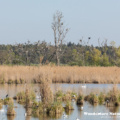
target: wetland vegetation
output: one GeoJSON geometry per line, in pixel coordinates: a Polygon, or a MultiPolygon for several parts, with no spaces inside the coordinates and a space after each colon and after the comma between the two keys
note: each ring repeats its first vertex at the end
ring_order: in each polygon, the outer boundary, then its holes
{"type": "MultiPolygon", "coordinates": [[[[32,117],[36,116],[36,118],[39,118],[39,116],[44,115],[51,116],[50,120],[51,118],[52,120],[54,116],[56,116],[55,119],[60,118],[62,117],[64,112],[69,115],[72,112],[77,110],[73,104],[73,101],[76,105],[76,106],[80,107],[80,111],[83,111],[84,109],[84,105],[88,104],[91,106],[97,106],[101,105],[106,107],[113,111],[112,108],[114,108],[117,110],[114,112],[117,112],[120,104],[120,90],[117,86],[116,84],[113,84],[111,88],[111,89],[108,90],[108,92],[103,92],[103,91],[96,94],[95,92],[87,93],[85,95],[84,90],[88,88],[84,88],[80,87],[76,91],[72,89],[68,89],[68,87],[65,92],[64,89],[61,88],[59,84],[55,84],[55,85],[52,90],[51,87],[51,83],[50,79],[45,79],[40,82],[42,83],[37,85],[39,86],[37,90],[32,87],[33,85],[25,83],[27,84],[23,85],[25,89],[19,90],[16,95],[11,98],[11,96],[9,96],[3,99],[0,99],[1,107],[2,110],[2,106],[8,105],[7,112],[7,114],[6,115],[11,117],[13,116],[17,116],[15,115],[18,114],[15,110],[21,108],[17,108],[15,109],[14,103],[16,100],[17,104],[19,104],[25,108],[26,109],[25,116],[26,117],[32,117]],[[39,96],[39,100],[38,98],[37,96],[39,96]],[[15,100],[14,102],[13,99],[15,100]],[[64,106],[63,104],[64,102],[64,106]]],[[[15,117],[13,117],[13,119],[11,120],[14,120],[15,117]]]]}
{"type": "Polygon", "coordinates": [[[118,67],[82,67],[72,66],[74,67],[68,66],[37,66],[39,67],[33,66],[0,66],[0,83],[3,84],[5,83],[14,84],[12,83],[16,84],[33,83],[41,83],[41,80],[47,77],[47,78],[51,80],[52,83],[103,83],[120,83],[120,73],[119,75],[120,68],[118,67]]]}

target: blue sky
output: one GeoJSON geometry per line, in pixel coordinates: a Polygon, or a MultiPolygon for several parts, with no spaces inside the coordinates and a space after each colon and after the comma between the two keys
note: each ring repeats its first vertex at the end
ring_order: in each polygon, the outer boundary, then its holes
{"type": "Polygon", "coordinates": [[[19,43],[23,43],[27,41],[28,39],[32,42],[34,42],[40,40],[44,40],[48,42],[54,43],[54,39],[53,32],[51,25],[53,18],[53,14],[58,10],[62,12],[64,16],[63,21],[64,19],[66,26],[71,29],[70,30],[65,38],[66,42],[72,41],[70,42],[78,43],[79,39],[83,36],[85,41],[87,42],[87,38],[91,36],[90,44],[97,45],[98,45],[98,38],[100,38],[101,43],[104,39],[108,39],[108,46],[110,42],[111,41],[115,41],[117,46],[119,46],[120,44],[120,0],[66,0],[0,0],[0,44],[15,44],[15,42],[19,43]]]}

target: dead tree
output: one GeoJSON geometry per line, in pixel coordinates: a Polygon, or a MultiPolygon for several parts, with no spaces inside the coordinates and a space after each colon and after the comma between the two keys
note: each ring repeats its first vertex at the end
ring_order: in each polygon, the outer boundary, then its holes
{"type": "Polygon", "coordinates": [[[59,62],[60,62],[59,58],[61,50],[61,47],[63,43],[67,33],[68,33],[69,29],[67,29],[69,28],[65,29],[64,22],[62,20],[63,16],[61,12],[57,11],[54,15],[53,18],[52,27],[54,34],[55,49],[56,58],[56,62],[59,67],[59,62]]]}

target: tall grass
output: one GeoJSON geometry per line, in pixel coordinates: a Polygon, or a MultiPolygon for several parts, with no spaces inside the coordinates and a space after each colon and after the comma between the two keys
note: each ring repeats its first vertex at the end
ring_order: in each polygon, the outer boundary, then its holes
{"type": "Polygon", "coordinates": [[[120,76],[119,71],[120,73],[120,68],[118,67],[81,67],[73,66],[75,67],[67,66],[59,66],[61,67],[53,66],[17,66],[0,66],[0,77],[1,79],[6,81],[6,82],[11,79],[15,81],[16,80],[20,79],[24,79],[27,83],[34,82],[41,82],[39,81],[46,78],[46,77],[52,80],[52,82],[61,83],[97,83],[120,83],[120,76]]]}

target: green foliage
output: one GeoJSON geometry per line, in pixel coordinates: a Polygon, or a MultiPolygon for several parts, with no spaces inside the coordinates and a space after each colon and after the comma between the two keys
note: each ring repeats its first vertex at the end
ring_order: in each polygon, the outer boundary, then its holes
{"type": "Polygon", "coordinates": [[[102,57],[101,67],[102,66],[109,66],[110,65],[108,56],[107,56],[105,52],[102,57]]]}
{"type": "Polygon", "coordinates": [[[101,92],[99,96],[98,97],[100,103],[104,102],[105,95],[101,92]]]}
{"type": "MultiPolygon", "coordinates": [[[[61,65],[80,66],[84,66],[82,65],[89,66],[113,66],[115,65],[120,66],[120,47],[116,48],[115,46],[115,42],[113,41],[111,41],[110,46],[104,46],[100,47],[96,46],[97,47],[91,46],[93,45],[89,46],[80,44],[75,44],[70,42],[66,45],[67,44],[63,44],[61,47],[61,51],[65,50],[64,51],[63,54],[60,55],[60,57],[61,65]]],[[[36,46],[36,44],[31,44],[28,42],[23,44],[13,45],[0,45],[0,64],[15,65],[31,65],[38,66],[40,62],[42,65],[43,64],[48,63],[45,61],[51,62],[51,66],[55,65],[56,61],[55,53],[55,46],[50,44],[49,49],[45,47],[47,43],[45,41],[41,41],[43,42],[39,43],[39,46],[36,46]],[[43,59],[40,61],[40,56],[43,56],[43,59]],[[45,50],[43,49],[40,48],[45,48],[45,50]]]]}
{"type": "Polygon", "coordinates": [[[66,103],[65,110],[73,110],[73,107],[70,101],[67,101],[66,103]]]}
{"type": "Polygon", "coordinates": [[[98,102],[98,96],[94,95],[96,94],[91,93],[89,99],[89,101],[92,105],[93,104],[98,102]]]}
{"type": "Polygon", "coordinates": [[[58,91],[57,91],[55,96],[58,98],[58,97],[62,97],[63,96],[63,92],[60,90],[58,91]]]}

